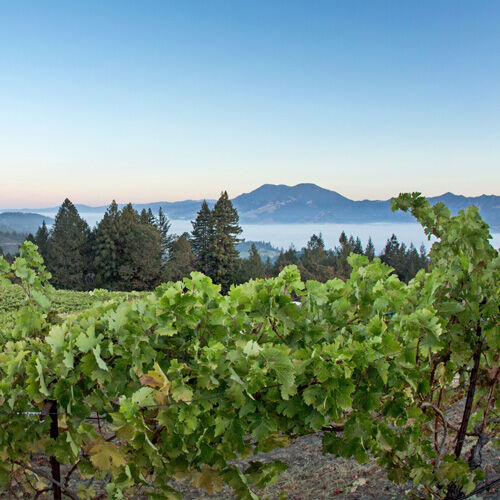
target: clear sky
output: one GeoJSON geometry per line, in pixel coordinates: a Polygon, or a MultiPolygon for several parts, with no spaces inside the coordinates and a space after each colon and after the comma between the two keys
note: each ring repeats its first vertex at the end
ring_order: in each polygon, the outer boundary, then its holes
{"type": "Polygon", "coordinates": [[[355,199],[380,199],[416,189],[430,196],[449,191],[465,195],[500,194],[500,1],[280,1],[276,0],[136,1],[20,1],[0,2],[0,207],[38,207],[59,204],[66,195],[75,202],[106,205],[110,200],[138,202],[216,197],[225,188],[232,197],[267,183],[295,184],[310,181],[355,199]]]}

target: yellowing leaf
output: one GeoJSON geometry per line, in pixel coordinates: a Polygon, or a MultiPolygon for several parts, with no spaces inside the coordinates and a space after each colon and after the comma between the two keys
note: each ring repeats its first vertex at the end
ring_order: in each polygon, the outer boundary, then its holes
{"type": "Polygon", "coordinates": [[[196,487],[205,489],[209,494],[220,491],[224,483],[217,469],[204,465],[202,472],[193,474],[193,485],[196,487]]]}
{"type": "Polygon", "coordinates": [[[90,457],[92,463],[96,469],[103,471],[108,471],[113,467],[125,466],[127,462],[124,453],[113,443],[104,441],[100,441],[91,444],[88,448],[87,451],[90,457]]]}
{"type": "Polygon", "coordinates": [[[193,392],[192,391],[189,387],[182,385],[175,387],[172,391],[172,398],[176,401],[183,401],[189,403],[191,402],[193,396],[193,392]]]}

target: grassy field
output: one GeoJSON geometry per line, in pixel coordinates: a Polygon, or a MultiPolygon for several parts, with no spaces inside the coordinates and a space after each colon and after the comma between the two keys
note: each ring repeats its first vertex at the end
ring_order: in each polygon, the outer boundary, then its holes
{"type": "MultiPolygon", "coordinates": [[[[99,302],[109,300],[118,297],[126,297],[132,294],[124,292],[112,292],[100,289],[89,292],[81,292],[61,290],[56,290],[52,303],[54,311],[58,313],[72,313],[82,311],[91,307],[99,302]]],[[[25,302],[25,293],[19,286],[14,285],[8,289],[0,289],[0,331],[4,331],[14,326],[15,319],[15,313],[25,302]]]]}

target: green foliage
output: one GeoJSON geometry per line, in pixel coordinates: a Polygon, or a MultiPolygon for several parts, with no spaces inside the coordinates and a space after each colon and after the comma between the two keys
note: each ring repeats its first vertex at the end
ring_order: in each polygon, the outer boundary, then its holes
{"type": "Polygon", "coordinates": [[[31,450],[56,456],[61,463],[76,466],[81,474],[108,478],[107,494],[111,499],[134,495],[134,487],[145,486],[154,498],[179,498],[167,483],[172,478],[189,480],[210,492],[228,483],[239,498],[258,498],[255,491],[273,482],[285,466],[277,461],[269,464],[253,463],[243,472],[231,461],[288,444],[289,438],[325,429],[323,451],[364,462],[373,454],[394,482],[414,481],[416,496],[456,498],[455,491],[470,492],[483,473],[463,459],[458,446],[464,426],[480,456],[480,439],[498,434],[498,424],[492,416],[498,409],[499,287],[500,256],[488,243],[489,230],[473,208],[452,218],[443,206],[432,207],[417,194],[403,195],[393,202],[395,208],[409,209],[438,240],[432,250],[430,271],[421,271],[406,285],[379,259],[353,254],[347,258],[352,271],[348,280],[302,281],[297,266],[285,267],[275,279],[250,281],[221,294],[221,287],[198,272],[180,282],[161,285],[155,292],[128,300],[111,300],[64,319],[51,315],[53,291],[47,281],[49,277],[33,245],[26,242],[13,266],[0,259],[0,273],[19,280],[28,298],[17,314],[15,329],[3,332],[0,359],[0,399],[5,413],[0,413],[0,482],[19,480],[18,464],[29,464],[31,450]],[[47,439],[48,422],[22,412],[41,410],[49,400],[57,400],[61,415],[59,439],[47,439]],[[472,395],[473,412],[456,423],[452,409],[472,395]],[[107,423],[104,429],[84,421],[95,412],[107,423]]]}

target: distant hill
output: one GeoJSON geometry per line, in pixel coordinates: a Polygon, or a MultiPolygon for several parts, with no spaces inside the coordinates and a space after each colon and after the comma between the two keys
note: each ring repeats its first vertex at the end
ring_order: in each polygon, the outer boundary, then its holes
{"type": "MultiPolygon", "coordinates": [[[[249,193],[240,195],[232,200],[239,213],[241,222],[252,223],[309,223],[313,222],[330,223],[410,222],[415,220],[409,215],[401,212],[393,213],[390,207],[390,200],[376,201],[367,200],[359,201],[351,200],[334,191],[327,190],[314,184],[300,184],[293,186],[266,184],[249,193]]],[[[429,198],[431,205],[441,201],[448,205],[453,215],[471,205],[477,206],[483,218],[490,226],[493,231],[500,231],[500,196],[490,195],[484,195],[477,197],[468,197],[447,193],[440,196],[429,198]]]]}
{"type": "MultiPolygon", "coordinates": [[[[185,200],[176,202],[156,202],[137,204],[133,204],[134,208],[139,211],[150,208],[156,214],[160,207],[167,213],[169,218],[183,220],[190,220],[194,218],[199,210],[203,200],[185,200]]],[[[15,209],[4,209],[3,213],[42,213],[54,214],[59,210],[59,206],[54,207],[15,209]]],[[[99,214],[103,213],[108,209],[108,205],[100,206],[91,206],[83,204],[74,204],[80,214],[99,214]]],[[[206,199],[207,203],[212,209],[216,200],[206,199]]],[[[118,208],[121,209],[127,204],[118,204],[118,208]]]]}
{"type": "MultiPolygon", "coordinates": [[[[408,214],[399,212],[393,213],[390,208],[390,200],[367,200],[357,201],[349,199],[334,191],[328,190],[311,183],[306,183],[293,186],[265,184],[250,192],[237,196],[232,201],[239,214],[241,223],[265,224],[276,223],[362,223],[385,222],[412,222],[415,220],[408,214]]],[[[482,216],[494,232],[500,232],[500,195],[484,195],[476,197],[467,197],[450,193],[446,193],[440,196],[428,198],[432,205],[442,200],[454,214],[471,205],[477,206],[482,216]]],[[[188,200],[177,202],[161,202],[134,204],[135,209],[139,210],[151,208],[155,214],[161,206],[170,219],[194,220],[201,205],[201,200],[188,200]]],[[[103,213],[108,207],[92,207],[85,205],[75,205],[80,213],[103,213]]],[[[54,208],[17,210],[17,212],[32,212],[55,213],[59,207],[54,208]]],[[[213,207],[215,200],[207,200],[208,205],[213,207]]],[[[20,227],[14,227],[19,231],[20,227]]]]}
{"type": "Polygon", "coordinates": [[[26,234],[18,233],[14,231],[6,231],[0,230],[0,255],[9,253],[12,254],[16,253],[20,244],[26,239],[26,234]]]}
{"type": "Polygon", "coordinates": [[[248,258],[252,244],[255,244],[260,256],[264,262],[269,257],[270,261],[273,262],[277,259],[280,253],[280,249],[272,246],[269,242],[259,241],[243,240],[238,243],[237,248],[241,258],[248,258]]]}
{"type": "Polygon", "coordinates": [[[34,234],[44,221],[49,225],[54,223],[54,219],[35,213],[13,212],[0,213],[0,231],[15,231],[21,233],[32,233],[34,234]]]}

